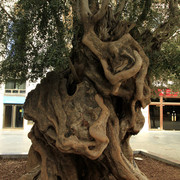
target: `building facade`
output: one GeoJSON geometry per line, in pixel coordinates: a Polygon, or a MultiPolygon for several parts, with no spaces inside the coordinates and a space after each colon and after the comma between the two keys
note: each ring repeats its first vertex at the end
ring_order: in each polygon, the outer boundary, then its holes
{"type": "Polygon", "coordinates": [[[37,83],[32,83],[28,82],[28,81],[20,85],[14,81],[10,81],[5,84],[1,84],[0,87],[0,129],[22,129],[29,130],[32,126],[33,122],[32,121],[28,121],[23,118],[23,112],[24,114],[23,105],[24,104],[27,94],[33,89],[34,89],[37,83]]]}
{"type": "MultiPolygon", "coordinates": [[[[28,121],[23,118],[23,106],[26,97],[29,92],[36,87],[36,84],[40,82],[32,83],[28,81],[20,85],[15,82],[11,81],[0,85],[0,129],[21,129],[28,130],[32,127],[33,123],[32,121],[28,121]]],[[[155,130],[180,130],[180,96],[179,92],[173,92],[169,89],[164,90],[166,91],[159,90],[158,94],[158,98],[152,100],[151,104],[144,109],[141,110],[145,118],[145,123],[142,131],[155,130]]]]}
{"type": "Polygon", "coordinates": [[[178,90],[178,92],[174,92],[170,89],[163,90],[159,89],[158,92],[158,98],[152,99],[152,101],[148,108],[148,118],[145,119],[148,119],[149,129],[154,130],[180,130],[180,94],[178,90]]]}

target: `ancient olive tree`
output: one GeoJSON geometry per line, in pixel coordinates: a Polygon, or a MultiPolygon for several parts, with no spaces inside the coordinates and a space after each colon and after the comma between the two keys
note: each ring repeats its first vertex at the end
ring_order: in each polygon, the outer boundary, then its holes
{"type": "Polygon", "coordinates": [[[49,73],[34,90],[29,93],[24,106],[24,118],[34,121],[34,125],[28,136],[33,141],[29,152],[27,172],[21,179],[63,179],[75,180],[86,179],[92,180],[105,179],[109,180],[122,179],[132,180],[139,179],[147,179],[145,175],[139,170],[133,158],[133,153],[129,143],[130,137],[138,133],[143,126],[145,120],[140,110],[150,103],[150,83],[148,69],[150,60],[147,56],[161,50],[161,44],[168,39],[175,33],[179,26],[178,22],[179,16],[178,1],[159,2],[148,0],[144,1],[106,0],[77,0],[67,1],[59,0],[36,1],[32,0],[28,1],[22,0],[15,4],[13,13],[8,13],[4,6],[0,6],[4,14],[4,19],[8,19],[13,23],[6,24],[6,30],[2,31],[1,38],[9,48],[5,50],[8,55],[5,61],[1,65],[1,79],[6,77],[27,79],[42,76],[46,70],[55,69],[49,73]],[[7,33],[10,38],[7,42],[7,33]],[[155,22],[152,17],[156,18],[155,22]],[[8,76],[4,76],[8,72],[8,76]]]}

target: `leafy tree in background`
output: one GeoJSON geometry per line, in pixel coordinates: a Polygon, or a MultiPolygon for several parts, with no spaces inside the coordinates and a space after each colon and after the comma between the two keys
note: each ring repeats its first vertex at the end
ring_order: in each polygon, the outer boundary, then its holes
{"type": "MultiPolygon", "coordinates": [[[[171,38],[162,44],[161,51],[154,52],[151,58],[151,56],[148,56],[153,60],[149,67],[150,75],[152,78],[152,82],[154,82],[152,86],[152,90],[153,88],[155,92],[156,88],[163,89],[169,88],[176,92],[179,91],[180,91],[180,60],[179,61],[180,55],[180,49],[179,32],[176,32],[175,36],[171,38]]],[[[158,95],[157,93],[156,96],[158,95]]]]}
{"type": "MultiPolygon", "coordinates": [[[[1,23],[0,31],[1,41],[5,49],[1,49],[1,55],[6,56],[5,60],[1,65],[1,71],[0,78],[1,82],[10,78],[22,80],[32,79],[32,81],[44,76],[49,69],[53,69],[62,71],[68,67],[69,56],[72,54],[72,46],[73,36],[77,36],[82,29],[79,23],[76,24],[77,18],[71,10],[72,3],[67,1],[51,1],[50,5],[46,2],[31,2],[21,1],[14,6],[10,7],[11,11],[8,13],[3,5],[8,4],[8,0],[1,0],[1,13],[0,17],[1,23]],[[58,11],[56,18],[60,18],[58,23],[54,16],[55,11],[58,11]],[[53,11],[52,6],[57,9],[53,11]],[[11,48],[7,49],[10,45],[11,43],[11,48]]],[[[168,73],[163,77],[170,78],[173,72],[174,82],[178,81],[179,73],[179,62],[177,59],[179,56],[179,23],[178,19],[179,15],[178,8],[178,1],[173,2],[169,1],[142,1],[123,1],[120,3],[125,4],[121,14],[118,15],[119,20],[130,22],[131,24],[135,23],[136,25],[131,31],[131,35],[134,34],[134,38],[141,43],[146,53],[150,59],[150,76],[153,80],[158,79],[165,73],[168,73]]]]}
{"type": "Polygon", "coordinates": [[[60,0],[38,0],[18,0],[10,11],[7,7],[7,1],[1,0],[0,28],[1,54],[6,59],[1,62],[0,71],[1,82],[11,79],[16,79],[21,82],[29,79],[34,80],[45,75],[48,71],[52,70],[28,96],[24,106],[26,119],[34,120],[34,126],[29,134],[32,144],[29,154],[27,173],[22,179],[127,179],[146,179],[145,175],[140,172],[133,159],[133,154],[129,144],[130,137],[138,133],[144,124],[144,119],[141,112],[141,107],[145,107],[150,101],[151,92],[149,87],[151,80],[164,82],[172,78],[173,82],[178,84],[179,72],[179,59],[178,32],[180,24],[179,0],[164,1],[140,0],[131,1],[127,0],[74,0],[70,1],[60,0]]]}

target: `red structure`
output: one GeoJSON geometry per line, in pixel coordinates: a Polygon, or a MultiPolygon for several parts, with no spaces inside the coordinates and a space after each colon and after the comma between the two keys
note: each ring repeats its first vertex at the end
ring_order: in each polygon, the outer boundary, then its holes
{"type": "Polygon", "coordinates": [[[172,97],[178,97],[179,96],[179,92],[177,92],[179,91],[175,92],[170,89],[166,89],[165,91],[161,89],[158,89],[159,95],[159,96],[172,97]]]}
{"type": "Polygon", "coordinates": [[[153,102],[153,99],[149,107],[149,128],[152,129],[157,129],[164,130],[162,129],[169,130],[180,130],[180,95],[179,91],[175,92],[170,89],[164,89],[166,90],[158,89],[158,94],[159,98],[158,102],[157,100],[153,102]]]}

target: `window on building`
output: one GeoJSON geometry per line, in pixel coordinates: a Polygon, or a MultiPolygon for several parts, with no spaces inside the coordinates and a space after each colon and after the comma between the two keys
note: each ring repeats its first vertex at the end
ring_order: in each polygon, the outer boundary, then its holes
{"type": "Polygon", "coordinates": [[[25,82],[21,84],[20,84],[15,81],[8,81],[7,83],[6,81],[5,88],[5,93],[21,94],[25,94],[26,92],[26,82],[25,82]]]}
{"type": "Polygon", "coordinates": [[[160,109],[159,105],[150,105],[149,108],[149,112],[150,124],[150,128],[153,129],[159,129],[160,127],[160,109]]]}
{"type": "Polygon", "coordinates": [[[5,104],[4,107],[5,107],[4,120],[3,127],[6,128],[23,128],[23,105],[18,105],[12,104],[14,105],[9,104],[5,104]]]}

